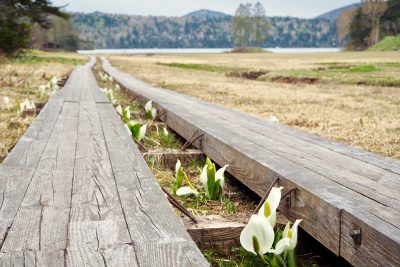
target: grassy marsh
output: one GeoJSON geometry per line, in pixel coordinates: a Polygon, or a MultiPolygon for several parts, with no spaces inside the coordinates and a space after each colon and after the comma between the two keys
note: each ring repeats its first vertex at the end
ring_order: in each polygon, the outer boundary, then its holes
{"type": "Polygon", "coordinates": [[[25,118],[18,117],[16,110],[16,103],[21,102],[27,98],[39,102],[47,102],[48,95],[41,97],[38,90],[39,85],[47,83],[53,76],[66,77],[76,64],[82,63],[88,58],[74,53],[56,52],[46,52],[32,51],[19,58],[13,59],[0,58],[0,154],[0,163],[7,156],[8,152],[16,143],[32,122],[34,118],[30,116],[25,118]],[[3,102],[5,96],[9,97],[11,103],[14,107],[13,111],[9,111],[3,102]]]}

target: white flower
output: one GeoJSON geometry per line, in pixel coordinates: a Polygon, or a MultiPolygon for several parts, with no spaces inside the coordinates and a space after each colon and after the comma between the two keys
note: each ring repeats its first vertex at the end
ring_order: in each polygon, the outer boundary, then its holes
{"type": "Polygon", "coordinates": [[[216,172],[215,176],[215,180],[218,181],[218,180],[220,181],[220,185],[223,190],[225,183],[224,173],[226,169],[229,165],[225,165],[225,166],[221,168],[216,172]]]}
{"type": "Polygon", "coordinates": [[[3,99],[3,101],[5,105],[9,111],[12,109],[12,104],[11,106],[10,100],[8,96],[4,96],[3,99]]]}
{"type": "Polygon", "coordinates": [[[258,215],[263,216],[267,217],[266,218],[270,223],[272,227],[274,227],[276,222],[276,211],[279,205],[281,198],[281,191],[284,187],[273,187],[266,200],[260,209],[258,213],[258,215]]]}
{"type": "Polygon", "coordinates": [[[150,119],[155,119],[155,118],[157,114],[157,110],[152,106],[152,102],[151,100],[146,103],[144,109],[145,107],[146,116],[150,119]]]}
{"type": "Polygon", "coordinates": [[[182,187],[177,190],[176,193],[177,196],[181,196],[190,195],[192,194],[197,196],[199,194],[198,191],[195,190],[188,186],[186,187],[182,187]]]}
{"type": "Polygon", "coordinates": [[[144,126],[141,126],[138,136],[137,140],[140,142],[145,136],[146,135],[147,125],[142,125],[144,126]]]}
{"type": "Polygon", "coordinates": [[[125,109],[125,113],[126,119],[131,119],[130,105],[129,107],[128,105],[125,109]]]}
{"type": "Polygon", "coordinates": [[[178,158],[175,168],[175,174],[176,176],[181,167],[181,162],[178,158]]]}
{"type": "Polygon", "coordinates": [[[289,238],[281,238],[276,245],[275,249],[272,248],[275,236],[274,231],[272,227],[264,216],[256,215],[252,215],[248,223],[242,231],[240,237],[240,242],[243,248],[252,253],[259,255],[263,255],[267,253],[273,253],[277,255],[281,254],[289,245],[289,238]]]}
{"type": "Polygon", "coordinates": [[[169,133],[167,129],[164,127],[163,128],[163,132],[165,137],[168,137],[169,133]]]}
{"type": "Polygon", "coordinates": [[[293,250],[297,245],[298,227],[299,223],[303,220],[296,220],[292,227],[290,229],[290,222],[287,223],[284,229],[283,233],[283,237],[285,238],[289,238],[290,240],[288,249],[293,250]]]}

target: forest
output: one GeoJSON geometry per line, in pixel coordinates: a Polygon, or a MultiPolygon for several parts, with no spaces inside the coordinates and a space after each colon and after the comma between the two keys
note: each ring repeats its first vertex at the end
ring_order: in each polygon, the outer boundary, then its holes
{"type": "MultiPolygon", "coordinates": [[[[229,48],[234,46],[232,35],[232,24],[233,16],[197,16],[193,13],[187,16],[179,17],[140,16],[130,15],[108,14],[96,12],[91,14],[79,13],[74,13],[71,19],[81,38],[92,42],[95,48],[229,48]]],[[[337,42],[337,27],[334,21],[326,19],[304,19],[289,17],[268,17],[269,25],[267,35],[261,46],[266,47],[337,47],[342,45],[337,42]]]]}

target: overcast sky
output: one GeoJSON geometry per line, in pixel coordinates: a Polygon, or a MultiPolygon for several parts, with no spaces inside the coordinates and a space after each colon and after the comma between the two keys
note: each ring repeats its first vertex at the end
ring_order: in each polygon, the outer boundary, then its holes
{"type": "MultiPolygon", "coordinates": [[[[136,15],[154,15],[177,16],[181,16],[198,9],[208,9],[223,12],[229,14],[233,14],[240,3],[249,2],[255,3],[257,1],[235,0],[97,0],[93,1],[87,0],[52,0],[53,4],[58,6],[68,4],[66,11],[73,11],[90,12],[99,11],[109,13],[118,13],[136,15]]],[[[262,0],[261,2],[264,6],[268,16],[292,16],[306,18],[311,18],[336,8],[359,1],[355,0],[262,0]]]]}

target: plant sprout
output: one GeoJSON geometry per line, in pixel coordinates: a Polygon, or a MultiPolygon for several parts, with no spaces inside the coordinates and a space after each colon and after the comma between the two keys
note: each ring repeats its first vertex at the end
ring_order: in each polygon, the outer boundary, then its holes
{"type": "Polygon", "coordinates": [[[207,157],[205,166],[204,167],[201,173],[200,178],[201,183],[202,182],[203,186],[205,189],[207,197],[212,200],[216,200],[222,197],[225,183],[225,180],[224,173],[228,165],[226,165],[222,168],[217,171],[216,170],[215,164],[211,162],[211,160],[207,157]]]}
{"type": "Polygon", "coordinates": [[[4,104],[8,110],[9,111],[11,111],[13,107],[12,106],[10,102],[10,98],[8,96],[4,96],[3,99],[4,104]]]}
{"type": "Polygon", "coordinates": [[[147,119],[154,120],[157,114],[157,110],[152,106],[152,102],[151,100],[146,103],[144,109],[145,107],[146,117],[147,119]]]}
{"type": "Polygon", "coordinates": [[[133,121],[128,122],[130,123],[125,124],[126,127],[129,131],[133,137],[133,138],[139,142],[146,137],[147,125],[148,124],[141,125],[140,123],[136,123],[133,121]]]}
{"type": "Polygon", "coordinates": [[[17,113],[18,115],[22,114],[25,110],[32,110],[36,109],[35,103],[32,101],[27,100],[29,99],[25,99],[22,103],[18,102],[17,105],[17,113]]]}
{"type": "Polygon", "coordinates": [[[191,183],[186,173],[181,165],[181,163],[179,159],[178,160],[175,167],[175,179],[173,183],[172,190],[173,193],[179,196],[185,196],[193,194],[194,195],[199,195],[199,193],[194,187],[191,183]],[[189,186],[183,187],[182,186],[184,180],[186,180],[186,181],[189,186]]]}
{"type": "Polygon", "coordinates": [[[170,146],[171,142],[171,135],[170,135],[168,130],[164,127],[163,128],[163,138],[164,144],[168,147],[170,146]]]}
{"type": "Polygon", "coordinates": [[[249,252],[257,255],[269,266],[282,266],[297,267],[297,260],[295,250],[297,243],[298,224],[302,221],[297,219],[292,228],[290,228],[290,223],[287,224],[283,232],[279,230],[274,232],[274,227],[276,220],[276,210],[279,204],[281,197],[281,192],[282,188],[273,187],[265,202],[262,206],[258,214],[252,215],[248,223],[241,233],[240,238],[240,242],[243,248],[249,252]]]}
{"type": "Polygon", "coordinates": [[[128,106],[124,109],[122,109],[121,105],[118,105],[116,109],[116,110],[121,117],[123,121],[127,121],[131,120],[131,117],[130,106],[128,106]]]}

